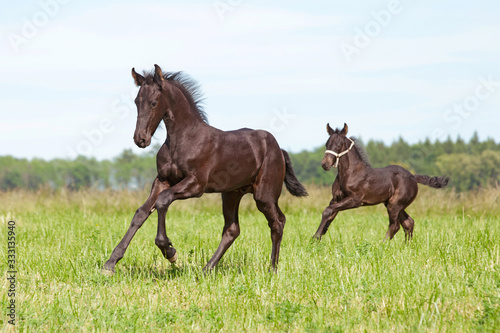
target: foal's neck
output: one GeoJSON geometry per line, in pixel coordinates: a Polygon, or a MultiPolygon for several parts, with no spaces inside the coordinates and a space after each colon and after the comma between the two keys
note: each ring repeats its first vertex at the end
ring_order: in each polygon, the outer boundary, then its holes
{"type": "Polygon", "coordinates": [[[357,173],[365,171],[369,168],[363,160],[355,145],[354,147],[345,155],[341,157],[339,162],[338,171],[339,175],[349,175],[353,173],[357,173]]]}
{"type": "Polygon", "coordinates": [[[196,135],[200,126],[208,126],[202,119],[195,107],[191,104],[181,91],[177,89],[177,92],[170,97],[170,101],[171,109],[166,111],[165,117],[163,119],[167,130],[167,134],[171,136],[181,136],[185,135],[192,136],[196,135]]]}

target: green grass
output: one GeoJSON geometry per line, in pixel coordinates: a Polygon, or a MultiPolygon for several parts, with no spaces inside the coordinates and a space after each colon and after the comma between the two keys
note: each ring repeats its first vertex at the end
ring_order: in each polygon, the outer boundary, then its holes
{"type": "MultiPolygon", "coordinates": [[[[270,232],[264,217],[254,207],[251,196],[245,197],[240,210],[241,235],[228,251],[212,274],[204,275],[202,269],[219,244],[223,224],[219,196],[212,195],[173,204],[167,216],[167,232],[179,254],[177,265],[173,266],[164,259],[154,244],[156,232],[156,212],[140,229],[112,277],[101,276],[100,269],[125,232],[136,209],[146,197],[148,193],[110,192],[13,192],[0,194],[0,214],[2,242],[2,272],[5,277],[7,220],[14,219],[17,224],[17,331],[47,331],[178,332],[183,331],[206,332],[260,332],[279,331],[302,332],[402,332],[461,332],[465,331],[494,332],[500,328],[500,189],[491,189],[465,195],[422,188],[415,203],[407,210],[416,223],[413,242],[405,243],[402,229],[390,243],[381,243],[389,221],[383,207],[368,207],[340,213],[321,243],[310,241],[320,221],[322,210],[329,200],[328,189],[311,189],[311,197],[303,199],[293,198],[287,193],[282,196],[281,207],[287,217],[278,273],[270,273],[270,232]]],[[[2,310],[7,303],[6,282],[2,280],[2,310]]],[[[0,327],[5,331],[13,331],[2,314],[0,327]]]]}

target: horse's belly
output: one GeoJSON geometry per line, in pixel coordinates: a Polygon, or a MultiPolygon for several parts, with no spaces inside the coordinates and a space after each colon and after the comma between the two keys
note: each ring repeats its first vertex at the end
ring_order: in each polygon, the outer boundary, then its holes
{"type": "Polygon", "coordinates": [[[363,199],[363,204],[366,205],[375,205],[380,203],[385,202],[393,195],[394,191],[393,187],[388,184],[386,185],[378,188],[372,187],[370,191],[366,191],[364,196],[363,199]]]}
{"type": "Polygon", "coordinates": [[[205,189],[205,193],[222,192],[227,192],[239,189],[243,187],[248,186],[252,184],[252,177],[247,176],[243,175],[232,174],[226,171],[222,170],[215,173],[210,177],[205,189]]]}

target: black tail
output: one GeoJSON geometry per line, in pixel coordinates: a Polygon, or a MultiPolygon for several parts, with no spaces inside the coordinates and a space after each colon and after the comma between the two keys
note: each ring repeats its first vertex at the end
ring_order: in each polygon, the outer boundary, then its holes
{"type": "Polygon", "coordinates": [[[449,181],[449,177],[432,177],[425,175],[414,175],[415,178],[418,183],[425,185],[427,185],[433,188],[443,188],[447,186],[449,181]]]}
{"type": "Polygon", "coordinates": [[[286,173],[284,182],[287,189],[293,196],[301,197],[309,195],[303,185],[297,179],[293,170],[292,165],[290,158],[288,154],[285,150],[282,150],[283,155],[285,160],[286,168],[286,173]]]}

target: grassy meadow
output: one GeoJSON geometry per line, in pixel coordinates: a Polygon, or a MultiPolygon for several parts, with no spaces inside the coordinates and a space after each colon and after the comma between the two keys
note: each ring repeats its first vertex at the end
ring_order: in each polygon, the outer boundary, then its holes
{"type": "MultiPolygon", "coordinates": [[[[271,243],[269,229],[263,215],[257,211],[250,194],[245,197],[240,208],[241,234],[223,258],[213,273],[205,275],[202,269],[219,244],[223,223],[219,194],[173,203],[167,216],[167,233],[179,254],[175,267],[163,258],[154,243],[157,214],[153,213],[136,235],[112,277],[102,276],[101,268],[127,229],[134,212],[147,197],[147,192],[52,191],[0,193],[0,214],[2,242],[2,275],[7,275],[7,221],[16,220],[17,271],[16,302],[17,319],[15,330],[21,332],[102,332],[237,332],[241,331],[256,332],[284,331],[291,332],[492,332],[500,330],[500,189],[494,188],[460,194],[451,191],[435,190],[421,186],[419,196],[407,211],[416,222],[413,241],[405,243],[402,228],[391,242],[381,243],[389,222],[383,206],[361,208],[340,213],[321,242],[311,240],[330,197],[328,188],[309,188],[311,196],[303,199],[294,198],[285,191],[279,203],[287,218],[277,275],[269,272],[271,243]]],[[[1,297],[2,303],[1,330],[9,332],[15,329],[7,323],[6,311],[8,282],[3,277],[1,297]]]]}

